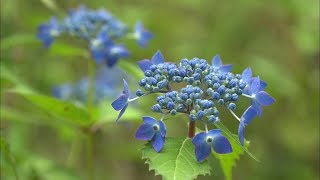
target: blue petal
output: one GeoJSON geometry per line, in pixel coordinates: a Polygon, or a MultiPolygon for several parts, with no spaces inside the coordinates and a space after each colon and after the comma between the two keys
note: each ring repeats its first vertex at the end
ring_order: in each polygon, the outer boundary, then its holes
{"type": "Polygon", "coordinates": [[[266,88],[267,84],[266,82],[260,79],[260,86],[259,91],[262,91],[266,88]]]}
{"type": "Polygon", "coordinates": [[[193,137],[192,142],[195,146],[199,146],[204,143],[206,143],[206,138],[207,134],[205,132],[201,132],[197,134],[193,137]]]}
{"type": "Polygon", "coordinates": [[[124,108],[128,102],[128,96],[124,94],[121,94],[115,101],[114,100],[112,104],[111,104],[113,108],[117,111],[118,111],[124,108]]]}
{"type": "Polygon", "coordinates": [[[212,60],[212,64],[213,66],[218,68],[222,66],[222,62],[219,55],[215,55],[217,56],[214,56],[212,60]]]}
{"type": "Polygon", "coordinates": [[[245,69],[242,74],[242,79],[243,81],[248,83],[250,80],[252,76],[252,71],[250,67],[249,67],[245,69]]]}
{"type": "Polygon", "coordinates": [[[262,114],[262,108],[260,104],[255,100],[252,100],[251,103],[251,105],[256,112],[258,116],[261,116],[262,114]]]}
{"type": "Polygon", "coordinates": [[[244,145],[244,134],[245,126],[243,122],[240,122],[238,129],[238,132],[239,140],[242,146],[244,145]]]}
{"type": "Polygon", "coordinates": [[[144,72],[147,70],[149,70],[151,65],[152,65],[152,62],[150,60],[144,59],[146,60],[142,60],[137,62],[139,67],[140,67],[140,69],[144,72]]]}
{"type": "Polygon", "coordinates": [[[249,88],[251,93],[254,94],[255,94],[259,91],[260,87],[260,81],[259,77],[255,77],[257,78],[253,78],[249,88]]]}
{"type": "Polygon", "coordinates": [[[252,120],[256,115],[257,117],[257,111],[252,107],[254,106],[250,106],[250,107],[246,109],[246,110],[241,117],[241,121],[243,121],[245,125],[248,125],[252,120]]]}
{"type": "Polygon", "coordinates": [[[160,151],[163,147],[164,146],[165,138],[161,136],[161,133],[155,133],[154,138],[153,136],[152,142],[153,148],[154,148],[156,152],[160,152],[160,151]]]}
{"type": "Polygon", "coordinates": [[[124,89],[123,94],[125,94],[129,99],[129,90],[127,82],[126,83],[125,79],[123,79],[124,87],[124,89]]]}
{"type": "Polygon", "coordinates": [[[217,136],[220,136],[221,134],[221,130],[219,129],[213,129],[209,131],[208,131],[207,135],[214,137],[213,138],[217,136]]]}
{"type": "Polygon", "coordinates": [[[116,63],[119,58],[116,56],[108,56],[110,57],[106,57],[106,60],[105,58],[107,66],[109,67],[113,67],[116,63]]]}
{"type": "Polygon", "coordinates": [[[144,122],[144,123],[148,124],[153,125],[157,124],[157,120],[152,117],[146,116],[142,117],[142,118],[144,122]]]}
{"type": "Polygon", "coordinates": [[[158,50],[153,56],[151,60],[152,63],[155,64],[159,64],[164,63],[164,58],[160,50],[158,50]]]}
{"type": "Polygon", "coordinates": [[[148,44],[148,43],[153,36],[152,33],[148,32],[149,31],[145,31],[141,34],[141,38],[137,40],[138,43],[140,47],[145,48],[148,44]]]}
{"type": "Polygon", "coordinates": [[[272,98],[269,94],[264,91],[261,91],[256,94],[256,99],[258,103],[264,106],[268,106],[274,103],[275,102],[274,98],[272,98]]]}
{"type": "Polygon", "coordinates": [[[103,49],[95,48],[91,48],[91,54],[92,58],[97,62],[95,63],[99,63],[97,64],[101,63],[105,58],[105,53],[103,49]]]}
{"type": "Polygon", "coordinates": [[[163,121],[159,121],[160,131],[161,134],[164,138],[166,135],[166,129],[165,125],[163,121]]]}
{"type": "Polygon", "coordinates": [[[128,106],[128,104],[126,104],[123,108],[123,110],[122,108],[116,120],[117,123],[119,119],[120,119],[127,108],[128,106]]]}
{"type": "Polygon", "coordinates": [[[233,66],[228,64],[229,65],[222,65],[219,69],[220,71],[225,72],[230,72],[233,66]]]}
{"type": "Polygon", "coordinates": [[[200,162],[204,161],[211,153],[211,146],[205,142],[204,142],[198,146],[195,147],[195,153],[197,161],[200,162]]]}
{"type": "Polygon", "coordinates": [[[148,124],[142,124],[137,131],[135,135],[135,138],[142,140],[151,140],[155,134],[155,132],[152,125],[148,124]]]}
{"type": "Polygon", "coordinates": [[[230,143],[228,139],[225,137],[221,135],[217,136],[213,139],[212,145],[213,150],[214,149],[216,153],[221,154],[225,154],[230,153],[232,152],[232,148],[230,143]]]}
{"type": "Polygon", "coordinates": [[[134,30],[137,31],[142,31],[143,29],[143,25],[141,21],[138,21],[135,25],[134,30]]]}

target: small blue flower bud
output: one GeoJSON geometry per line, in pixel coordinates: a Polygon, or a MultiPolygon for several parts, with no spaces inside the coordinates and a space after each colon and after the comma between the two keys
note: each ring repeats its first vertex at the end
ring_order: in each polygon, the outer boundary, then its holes
{"type": "Polygon", "coordinates": [[[230,103],[228,107],[230,110],[235,110],[236,108],[236,104],[234,103],[230,103]]]}
{"type": "Polygon", "coordinates": [[[233,101],[237,101],[238,100],[238,96],[235,92],[233,95],[232,93],[232,99],[233,101]]]}
{"type": "MultiPolygon", "coordinates": [[[[195,80],[200,80],[201,78],[201,77],[200,73],[195,73],[193,76],[195,80]]],[[[201,69],[199,69],[200,71],[201,73],[201,69]]]]}
{"type": "Polygon", "coordinates": [[[156,71],[157,67],[156,65],[152,65],[151,64],[150,69],[152,72],[156,71]]]}
{"type": "Polygon", "coordinates": [[[174,109],[173,108],[170,112],[171,115],[176,115],[177,111],[174,109]]]}
{"type": "Polygon", "coordinates": [[[173,102],[168,102],[167,107],[168,110],[170,110],[174,109],[175,105],[173,102]]]}
{"type": "Polygon", "coordinates": [[[153,90],[151,91],[155,92],[159,92],[159,87],[153,87],[153,90]]]}
{"type": "Polygon", "coordinates": [[[231,95],[228,93],[227,92],[224,96],[224,99],[227,101],[231,100],[231,95]]]}
{"type": "Polygon", "coordinates": [[[239,82],[239,87],[240,89],[244,89],[246,85],[246,83],[242,81],[239,82]]]}
{"type": "Polygon", "coordinates": [[[223,94],[224,93],[226,89],[224,85],[221,85],[217,90],[217,91],[219,94],[223,94]]]}
{"type": "Polygon", "coordinates": [[[139,81],[139,86],[141,86],[142,87],[146,85],[146,79],[143,79],[139,81]]]}
{"type": "Polygon", "coordinates": [[[200,120],[201,119],[203,118],[205,114],[204,111],[200,110],[197,112],[197,116],[200,120]]]}
{"type": "Polygon", "coordinates": [[[195,121],[197,118],[195,114],[190,114],[189,117],[190,121],[195,121]]]}
{"type": "Polygon", "coordinates": [[[209,116],[208,122],[213,123],[216,121],[216,117],[214,115],[210,115],[212,116],[209,116]]]}
{"type": "Polygon", "coordinates": [[[187,105],[191,105],[193,101],[191,99],[187,99],[186,101],[187,105]]]}
{"type": "Polygon", "coordinates": [[[213,92],[212,97],[214,100],[218,100],[220,98],[220,94],[217,92],[213,92]]]}
{"type": "Polygon", "coordinates": [[[214,83],[213,86],[214,89],[216,89],[220,87],[220,84],[218,83],[214,83]]]}
{"type": "Polygon", "coordinates": [[[193,77],[189,77],[188,82],[189,84],[193,84],[194,80],[194,78],[193,77]]]}
{"type": "Polygon", "coordinates": [[[209,96],[212,96],[213,92],[213,89],[212,88],[208,88],[207,91],[206,91],[209,96]]]}
{"type": "Polygon", "coordinates": [[[175,109],[179,112],[180,112],[184,111],[186,107],[182,104],[179,104],[177,108],[175,109]]]}
{"type": "Polygon", "coordinates": [[[218,102],[219,105],[223,105],[224,104],[224,100],[223,99],[219,99],[218,102]]]}
{"type": "Polygon", "coordinates": [[[141,96],[145,93],[140,89],[139,88],[136,92],[136,95],[140,97],[141,96]]]}
{"type": "Polygon", "coordinates": [[[145,73],[144,73],[146,77],[151,77],[152,76],[152,72],[150,70],[146,70],[145,73]]]}
{"type": "Polygon", "coordinates": [[[161,113],[162,111],[161,106],[158,104],[156,104],[152,106],[152,111],[161,113]]]}

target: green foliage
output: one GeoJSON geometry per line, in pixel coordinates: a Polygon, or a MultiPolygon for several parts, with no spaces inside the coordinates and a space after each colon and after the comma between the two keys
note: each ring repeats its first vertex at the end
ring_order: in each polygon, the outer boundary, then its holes
{"type": "Polygon", "coordinates": [[[155,152],[151,144],[149,143],[142,149],[143,153],[143,159],[147,159],[146,161],[149,165],[149,170],[155,170],[155,175],[162,175],[164,179],[173,180],[182,180],[195,179],[199,175],[203,175],[210,174],[210,170],[211,168],[207,160],[201,163],[197,162],[194,152],[194,147],[191,141],[191,139],[187,138],[172,138],[168,137],[170,138],[166,138],[166,143],[163,150],[159,153],[155,152]]]}
{"type": "MultiPolygon", "coordinates": [[[[232,180],[232,168],[236,166],[236,162],[244,152],[243,148],[240,148],[237,143],[229,138],[230,143],[231,141],[231,147],[232,145],[233,152],[229,154],[218,154],[213,151],[212,152],[215,157],[219,160],[221,167],[222,170],[226,178],[226,180],[232,180]]],[[[245,143],[246,149],[249,145],[249,142],[246,141],[245,143]]],[[[237,135],[233,135],[234,138],[238,138],[238,136],[237,135]]]]}
{"type": "Polygon", "coordinates": [[[19,179],[18,177],[18,173],[16,167],[15,161],[14,158],[11,153],[9,149],[9,147],[6,141],[3,137],[0,137],[0,157],[3,157],[1,158],[0,159],[1,163],[0,164],[1,169],[4,167],[2,167],[4,162],[2,161],[7,161],[11,166],[14,172],[15,177],[17,180],[19,179]]]}

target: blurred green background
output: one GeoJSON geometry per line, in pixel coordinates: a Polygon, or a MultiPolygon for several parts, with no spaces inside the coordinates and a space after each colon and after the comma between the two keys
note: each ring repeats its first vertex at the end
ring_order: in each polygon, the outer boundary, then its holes
{"type": "MultiPolygon", "coordinates": [[[[258,75],[268,83],[267,91],[276,99],[276,104],[265,108],[263,116],[255,120],[246,129],[246,138],[250,140],[250,150],[260,158],[261,162],[257,163],[247,155],[242,155],[233,171],[233,178],[237,180],[250,179],[273,179],[308,180],[319,179],[319,28],[319,0],[276,0],[264,1],[252,0],[230,1],[208,0],[199,1],[189,0],[162,1],[158,0],[124,0],[102,1],[56,0],[60,12],[65,12],[82,4],[94,9],[104,7],[121,20],[131,26],[140,18],[146,27],[155,35],[147,49],[141,49],[129,41],[128,46],[132,53],[131,59],[124,60],[133,62],[150,57],[160,48],[167,61],[177,61],[183,58],[199,57],[209,60],[216,54],[220,54],[224,63],[234,65],[233,73],[241,73],[243,69],[249,66],[253,69],[254,75],[258,75]]],[[[65,122],[57,119],[33,105],[20,96],[4,91],[10,85],[1,82],[1,135],[7,142],[20,179],[86,179],[86,163],[84,145],[80,130],[65,122]]],[[[58,13],[50,8],[50,1],[24,0],[1,0],[1,65],[5,64],[27,84],[43,94],[50,95],[54,85],[78,80],[87,74],[87,63],[85,59],[63,50],[62,43],[53,45],[52,49],[44,49],[40,42],[36,40],[36,27],[58,13]]],[[[96,179],[161,179],[160,175],[155,177],[153,171],[148,171],[148,167],[141,158],[140,149],[144,143],[133,138],[140,121],[122,123],[115,125],[116,113],[106,125],[93,136],[94,171],[96,179]]],[[[171,121],[167,124],[169,136],[185,136],[184,122],[171,121]]],[[[14,173],[9,162],[4,160],[1,153],[1,179],[14,179],[14,173]]],[[[147,106],[154,102],[150,98],[139,101],[138,107],[144,110],[143,115],[153,115],[147,106]]],[[[238,124],[233,120],[231,115],[227,114],[222,117],[232,132],[236,133],[238,124]]],[[[198,179],[224,179],[218,163],[212,172],[212,176],[200,177],[198,179]]],[[[244,104],[236,112],[240,115],[248,104],[244,104]]],[[[186,118],[180,115],[177,119],[186,118]]],[[[104,108],[110,108],[109,104],[104,108]]]]}

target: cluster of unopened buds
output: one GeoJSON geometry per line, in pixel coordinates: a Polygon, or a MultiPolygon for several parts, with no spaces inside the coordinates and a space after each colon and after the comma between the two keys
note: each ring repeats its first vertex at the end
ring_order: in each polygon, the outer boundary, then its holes
{"type": "Polygon", "coordinates": [[[221,154],[232,153],[232,148],[230,142],[225,136],[223,136],[220,129],[216,129],[208,130],[208,125],[216,122],[220,120],[218,107],[222,107],[227,108],[234,117],[240,122],[238,132],[240,143],[244,146],[244,130],[254,117],[262,115],[262,107],[273,104],[275,100],[267,93],[264,90],[267,84],[258,77],[253,77],[252,72],[250,68],[245,69],[241,74],[235,74],[231,73],[232,65],[223,65],[219,56],[217,54],[212,60],[211,66],[206,60],[197,58],[189,59],[183,59],[177,64],[165,61],[160,51],[158,50],[150,60],[143,60],[138,62],[139,67],[144,73],[145,77],[138,82],[141,89],[136,90],[136,97],[131,97],[127,82],[124,79],[124,91],[112,104],[113,108],[120,112],[116,122],[120,119],[128,106],[128,103],[134,101],[150,94],[157,93],[156,103],[151,107],[151,111],[162,114],[160,120],[147,116],[142,118],[144,122],[138,129],[135,135],[137,139],[150,141],[155,151],[160,152],[165,145],[166,127],[163,120],[166,115],[175,115],[179,113],[187,114],[189,118],[189,135],[195,147],[195,154],[198,162],[204,161],[209,155],[212,149],[217,153],[221,154]],[[251,104],[245,112],[239,117],[235,114],[236,104],[240,96],[251,99],[251,104]],[[195,135],[195,122],[201,122],[205,128],[205,132],[200,132],[195,135]],[[184,86],[177,90],[173,90],[173,88],[184,86]]]}
{"type": "Polygon", "coordinates": [[[107,11],[103,9],[97,10],[90,10],[82,6],[80,8],[72,10],[70,12],[63,20],[59,21],[56,17],[52,17],[49,22],[41,24],[38,28],[38,32],[37,36],[43,43],[45,47],[49,47],[53,43],[55,38],[63,35],[70,36],[82,39],[86,41],[92,57],[97,63],[105,62],[110,67],[114,66],[118,59],[129,57],[129,52],[124,44],[117,44],[122,38],[127,38],[136,40],[139,46],[145,48],[152,37],[152,34],[144,28],[142,22],[137,22],[132,32],[128,32],[128,26],[113,16],[107,11]]]}

